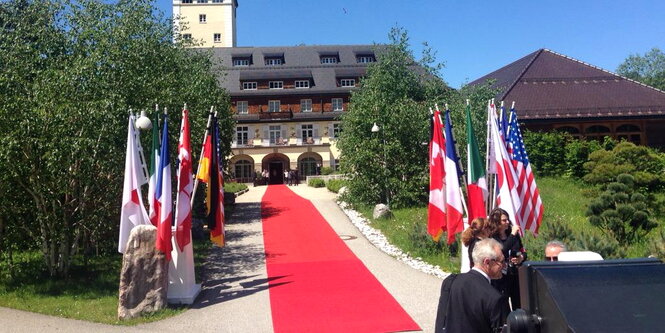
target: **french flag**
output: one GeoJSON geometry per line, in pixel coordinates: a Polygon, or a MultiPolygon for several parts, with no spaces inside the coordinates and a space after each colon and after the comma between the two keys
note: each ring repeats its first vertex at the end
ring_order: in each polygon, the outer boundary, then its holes
{"type": "Polygon", "coordinates": [[[166,255],[167,260],[171,260],[171,255],[172,247],[171,238],[172,232],[171,228],[172,222],[172,196],[171,173],[168,138],[168,119],[165,114],[162,134],[159,169],[157,175],[157,184],[155,192],[155,197],[157,198],[155,212],[156,210],[158,224],[157,229],[156,248],[161,251],[166,255]]]}

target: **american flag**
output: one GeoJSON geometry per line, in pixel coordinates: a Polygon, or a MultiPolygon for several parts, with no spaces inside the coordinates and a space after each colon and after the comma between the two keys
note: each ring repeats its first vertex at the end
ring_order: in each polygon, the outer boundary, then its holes
{"type": "Polygon", "coordinates": [[[529,230],[536,235],[542,219],[543,213],[543,206],[524,144],[523,139],[514,108],[511,108],[508,127],[508,141],[509,151],[516,174],[517,178],[517,191],[519,195],[521,203],[517,216],[515,218],[522,231],[529,230]]]}

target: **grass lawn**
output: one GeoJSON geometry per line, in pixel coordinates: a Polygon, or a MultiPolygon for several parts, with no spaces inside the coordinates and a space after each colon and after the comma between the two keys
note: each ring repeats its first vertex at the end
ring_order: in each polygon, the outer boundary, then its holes
{"type": "MultiPolygon", "coordinates": [[[[122,255],[116,254],[91,258],[86,267],[82,262],[78,262],[72,267],[70,279],[62,280],[49,278],[47,273],[41,270],[41,254],[37,252],[19,254],[16,259],[17,263],[15,267],[17,277],[13,282],[6,279],[7,270],[6,263],[0,263],[0,306],[50,315],[101,323],[121,325],[134,325],[140,323],[155,321],[175,315],[184,311],[187,307],[181,306],[164,309],[148,316],[120,322],[117,317],[119,278],[122,261],[122,255]]],[[[208,240],[194,241],[195,262],[197,277],[200,281],[201,264],[211,246],[208,240]]]]}
{"type": "MultiPolygon", "coordinates": [[[[426,231],[427,219],[427,208],[423,207],[393,210],[394,218],[385,220],[372,220],[372,207],[359,208],[360,213],[369,220],[373,227],[382,231],[392,245],[396,246],[413,257],[418,257],[427,263],[440,266],[446,272],[459,272],[460,262],[456,244],[450,250],[443,244],[433,242],[426,231]]],[[[574,231],[585,231],[599,236],[602,232],[594,226],[590,225],[585,215],[586,208],[591,199],[583,194],[588,190],[581,182],[566,178],[559,177],[555,178],[539,177],[537,180],[545,212],[540,230],[541,234],[548,230],[548,223],[555,220],[567,225],[574,231]]],[[[525,246],[531,259],[537,260],[543,256],[544,244],[549,240],[542,237],[535,238],[528,233],[525,239],[525,246]]],[[[646,241],[628,247],[626,255],[630,257],[643,257],[648,242],[646,241]]]]}

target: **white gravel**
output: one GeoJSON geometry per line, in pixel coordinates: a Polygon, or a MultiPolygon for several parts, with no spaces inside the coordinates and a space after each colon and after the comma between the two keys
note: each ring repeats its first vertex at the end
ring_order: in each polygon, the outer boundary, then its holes
{"type": "Polygon", "coordinates": [[[337,201],[337,203],[342,210],[365,237],[375,246],[387,254],[405,263],[413,268],[428,274],[436,276],[443,279],[447,277],[450,273],[442,271],[440,267],[429,264],[422,261],[421,258],[413,258],[388,242],[385,236],[378,230],[370,226],[368,221],[361,214],[354,210],[345,202],[341,201],[337,201]]]}

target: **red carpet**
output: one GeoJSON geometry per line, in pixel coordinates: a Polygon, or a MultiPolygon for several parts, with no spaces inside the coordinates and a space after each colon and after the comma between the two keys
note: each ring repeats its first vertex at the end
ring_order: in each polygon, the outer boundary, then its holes
{"type": "Polygon", "coordinates": [[[264,195],[261,207],[272,317],[275,332],[394,332],[420,330],[418,326],[372,274],[344,243],[310,202],[297,195],[284,185],[270,185],[264,195]]]}

